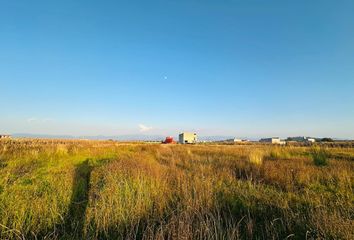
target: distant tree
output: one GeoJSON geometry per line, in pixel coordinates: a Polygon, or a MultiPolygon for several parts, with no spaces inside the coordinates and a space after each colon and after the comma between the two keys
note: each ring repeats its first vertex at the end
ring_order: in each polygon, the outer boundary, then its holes
{"type": "Polygon", "coordinates": [[[321,142],[333,142],[335,141],[331,138],[323,138],[322,137],[321,142]]]}

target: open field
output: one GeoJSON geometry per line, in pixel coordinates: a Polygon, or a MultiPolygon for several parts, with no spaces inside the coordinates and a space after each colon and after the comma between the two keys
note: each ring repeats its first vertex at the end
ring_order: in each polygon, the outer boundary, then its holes
{"type": "Polygon", "coordinates": [[[166,145],[122,143],[110,141],[34,140],[2,140],[0,144],[0,239],[7,239],[140,239],[324,239],[354,239],[354,147],[334,147],[323,149],[311,147],[252,145],[187,145],[166,145]]]}

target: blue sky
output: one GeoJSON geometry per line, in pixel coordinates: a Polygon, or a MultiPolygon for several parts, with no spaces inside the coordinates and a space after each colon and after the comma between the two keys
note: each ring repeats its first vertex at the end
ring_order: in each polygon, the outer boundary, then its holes
{"type": "Polygon", "coordinates": [[[182,0],[148,1],[52,1],[2,0],[0,4],[0,132],[17,133],[92,135],[151,134],[175,135],[180,131],[196,131],[201,135],[229,135],[251,137],[302,135],[354,138],[354,1],[307,1],[243,1],[239,0],[207,1],[182,0]]]}

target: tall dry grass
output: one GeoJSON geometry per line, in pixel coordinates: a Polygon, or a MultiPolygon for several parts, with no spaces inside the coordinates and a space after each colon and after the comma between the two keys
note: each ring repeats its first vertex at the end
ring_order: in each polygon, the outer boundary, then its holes
{"type": "Polygon", "coordinates": [[[328,149],[328,164],[325,168],[316,166],[313,162],[311,147],[280,147],[252,145],[240,146],[206,146],[158,145],[119,143],[110,141],[36,140],[17,140],[15,141],[0,141],[0,238],[53,239],[285,239],[353,239],[354,221],[353,195],[354,165],[352,159],[354,152],[352,148],[336,148],[328,149]]]}

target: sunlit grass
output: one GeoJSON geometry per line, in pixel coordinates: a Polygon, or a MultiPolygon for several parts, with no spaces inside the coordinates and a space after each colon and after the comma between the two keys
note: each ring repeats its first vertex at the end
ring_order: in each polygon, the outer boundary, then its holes
{"type": "Polygon", "coordinates": [[[17,140],[15,141],[0,141],[0,239],[36,238],[59,239],[196,239],[273,239],[296,238],[353,239],[354,222],[352,217],[354,213],[353,200],[354,165],[352,159],[354,152],[352,148],[330,148],[326,150],[326,168],[314,164],[312,148],[302,147],[279,147],[254,145],[238,146],[206,146],[156,145],[121,143],[110,141],[36,140],[17,140]]]}

